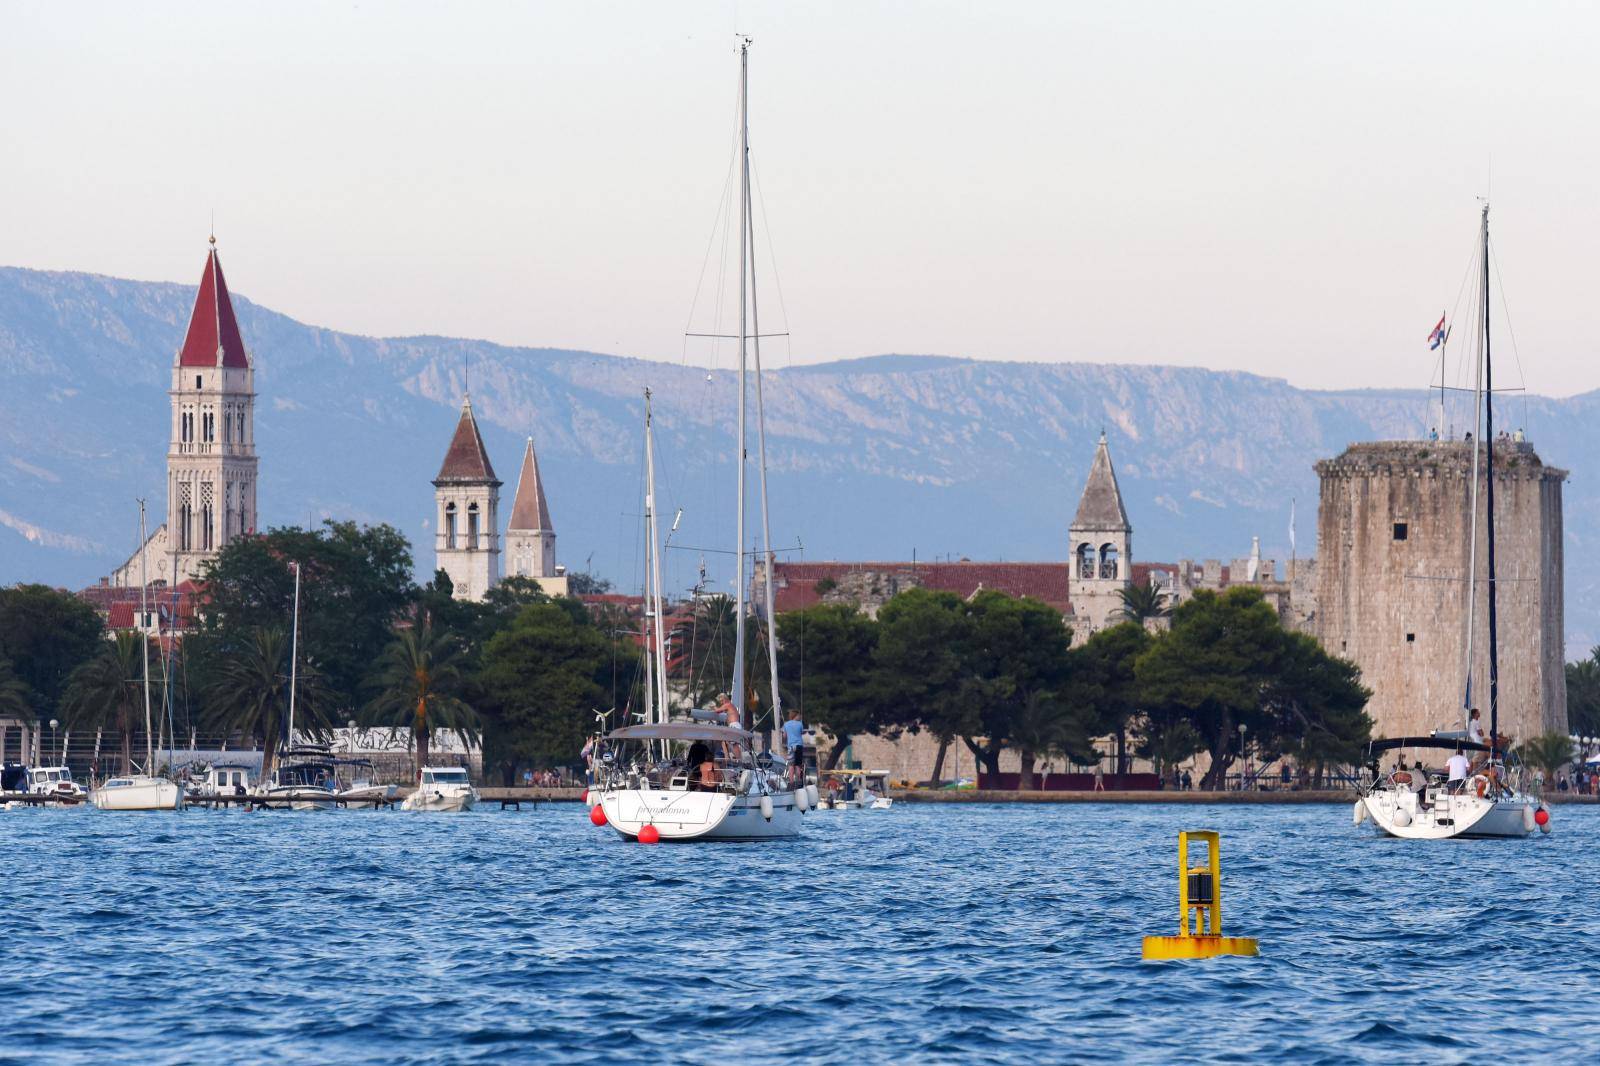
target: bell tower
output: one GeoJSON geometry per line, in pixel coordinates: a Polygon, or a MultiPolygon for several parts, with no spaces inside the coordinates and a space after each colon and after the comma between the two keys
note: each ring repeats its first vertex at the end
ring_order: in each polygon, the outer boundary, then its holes
{"type": "Polygon", "coordinates": [[[531,578],[548,578],[556,576],[555,535],[532,439],[528,437],[507,529],[505,542],[507,575],[531,578]]]}
{"type": "Polygon", "coordinates": [[[1078,509],[1069,530],[1071,580],[1070,585],[1074,642],[1079,642],[1099,630],[1119,622],[1124,604],[1120,593],[1132,586],[1131,530],[1111,460],[1106,435],[1102,432],[1078,509]]]}
{"type": "Polygon", "coordinates": [[[186,334],[173,364],[166,534],[166,548],[176,582],[195,579],[204,563],[235,538],[255,531],[257,519],[257,461],[253,424],[253,362],[242,339],[213,236],[186,334]]]}
{"type": "Polygon", "coordinates": [[[501,579],[498,510],[498,490],[502,483],[496,478],[474,417],[470,397],[465,398],[456,429],[434,485],[436,490],[436,567],[449,575],[457,599],[482,600],[489,589],[501,579]]]}

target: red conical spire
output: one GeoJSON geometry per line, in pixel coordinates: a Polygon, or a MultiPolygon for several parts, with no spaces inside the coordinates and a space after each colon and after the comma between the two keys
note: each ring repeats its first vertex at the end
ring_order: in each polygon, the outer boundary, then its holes
{"type": "Polygon", "coordinates": [[[179,353],[179,365],[185,367],[224,367],[245,369],[250,366],[218,257],[213,236],[204,271],[186,335],[179,353]]]}

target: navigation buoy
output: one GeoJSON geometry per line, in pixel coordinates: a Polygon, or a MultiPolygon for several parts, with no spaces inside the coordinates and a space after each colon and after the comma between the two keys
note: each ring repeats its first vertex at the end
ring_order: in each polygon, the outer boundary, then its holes
{"type": "Polygon", "coordinates": [[[762,795],[760,802],[760,810],[762,815],[765,820],[770,821],[773,816],[773,804],[770,795],[762,795]]]}
{"type": "Polygon", "coordinates": [[[660,837],[659,831],[655,826],[647,824],[640,831],[637,838],[639,843],[649,845],[658,844],[660,837]]]}
{"type": "Polygon", "coordinates": [[[1148,961],[1215,957],[1225,955],[1255,956],[1259,954],[1256,938],[1223,936],[1220,903],[1220,835],[1214,831],[1181,831],[1178,842],[1180,929],[1178,936],[1148,936],[1143,939],[1143,958],[1148,961]],[[1205,865],[1190,867],[1188,849],[1191,836],[1206,846],[1207,858],[1205,865]]]}
{"type": "Polygon", "coordinates": [[[590,808],[590,821],[596,826],[604,826],[607,822],[607,818],[602,806],[597,804],[590,808]]]}

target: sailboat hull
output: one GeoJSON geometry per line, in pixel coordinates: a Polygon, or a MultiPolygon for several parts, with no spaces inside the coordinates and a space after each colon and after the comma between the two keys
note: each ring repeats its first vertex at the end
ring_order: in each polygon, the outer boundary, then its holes
{"type": "Polygon", "coordinates": [[[1375,828],[1383,834],[1402,839],[1440,839],[1525,838],[1533,829],[1532,815],[1538,802],[1520,794],[1498,799],[1482,798],[1469,794],[1452,794],[1430,791],[1425,805],[1414,791],[1381,789],[1369,793],[1362,801],[1375,828]]]}
{"type": "Polygon", "coordinates": [[[180,809],[183,804],[183,793],[176,783],[162,779],[135,778],[129,783],[111,787],[105,786],[92,790],[89,797],[92,805],[101,810],[114,811],[155,811],[180,809]]]}
{"type": "Polygon", "coordinates": [[[608,822],[623,837],[634,840],[647,824],[656,827],[662,841],[755,841],[798,837],[803,817],[792,792],[772,793],[772,817],[763,815],[760,795],[738,795],[720,792],[690,792],[625,789],[602,793],[599,800],[608,822]]]}

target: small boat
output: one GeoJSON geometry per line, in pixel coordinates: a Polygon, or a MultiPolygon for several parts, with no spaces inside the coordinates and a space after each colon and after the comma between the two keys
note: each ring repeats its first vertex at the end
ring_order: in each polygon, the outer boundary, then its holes
{"type": "Polygon", "coordinates": [[[856,809],[887,810],[892,808],[893,800],[889,793],[889,771],[835,770],[822,772],[823,783],[818,804],[820,810],[849,810],[856,809]]]}
{"type": "Polygon", "coordinates": [[[239,763],[215,763],[191,773],[187,788],[189,796],[196,799],[220,796],[246,796],[252,791],[251,768],[239,763]]]}
{"type": "Polygon", "coordinates": [[[377,784],[373,782],[375,771],[373,763],[366,759],[337,759],[336,772],[341,786],[335,797],[341,805],[359,807],[370,806],[374,808],[390,804],[397,798],[399,789],[397,784],[377,784]]]}
{"type": "Polygon", "coordinates": [[[403,800],[402,809],[410,811],[436,811],[455,812],[471,810],[480,796],[471,783],[466,769],[459,767],[423,767],[420,772],[419,785],[403,800]]]}
{"type": "Polygon", "coordinates": [[[262,805],[270,809],[290,809],[299,811],[331,809],[336,806],[338,789],[335,763],[325,745],[306,745],[284,751],[267,784],[259,791],[264,798],[262,805]]]}
{"type": "Polygon", "coordinates": [[[71,771],[66,765],[31,768],[27,769],[27,790],[30,794],[47,796],[58,802],[77,805],[87,799],[87,790],[73,779],[71,771]]]}
{"type": "Polygon", "coordinates": [[[98,809],[109,811],[139,811],[180,810],[184,802],[183,792],[175,782],[151,775],[138,774],[112,777],[89,793],[90,802],[98,809]]]}

